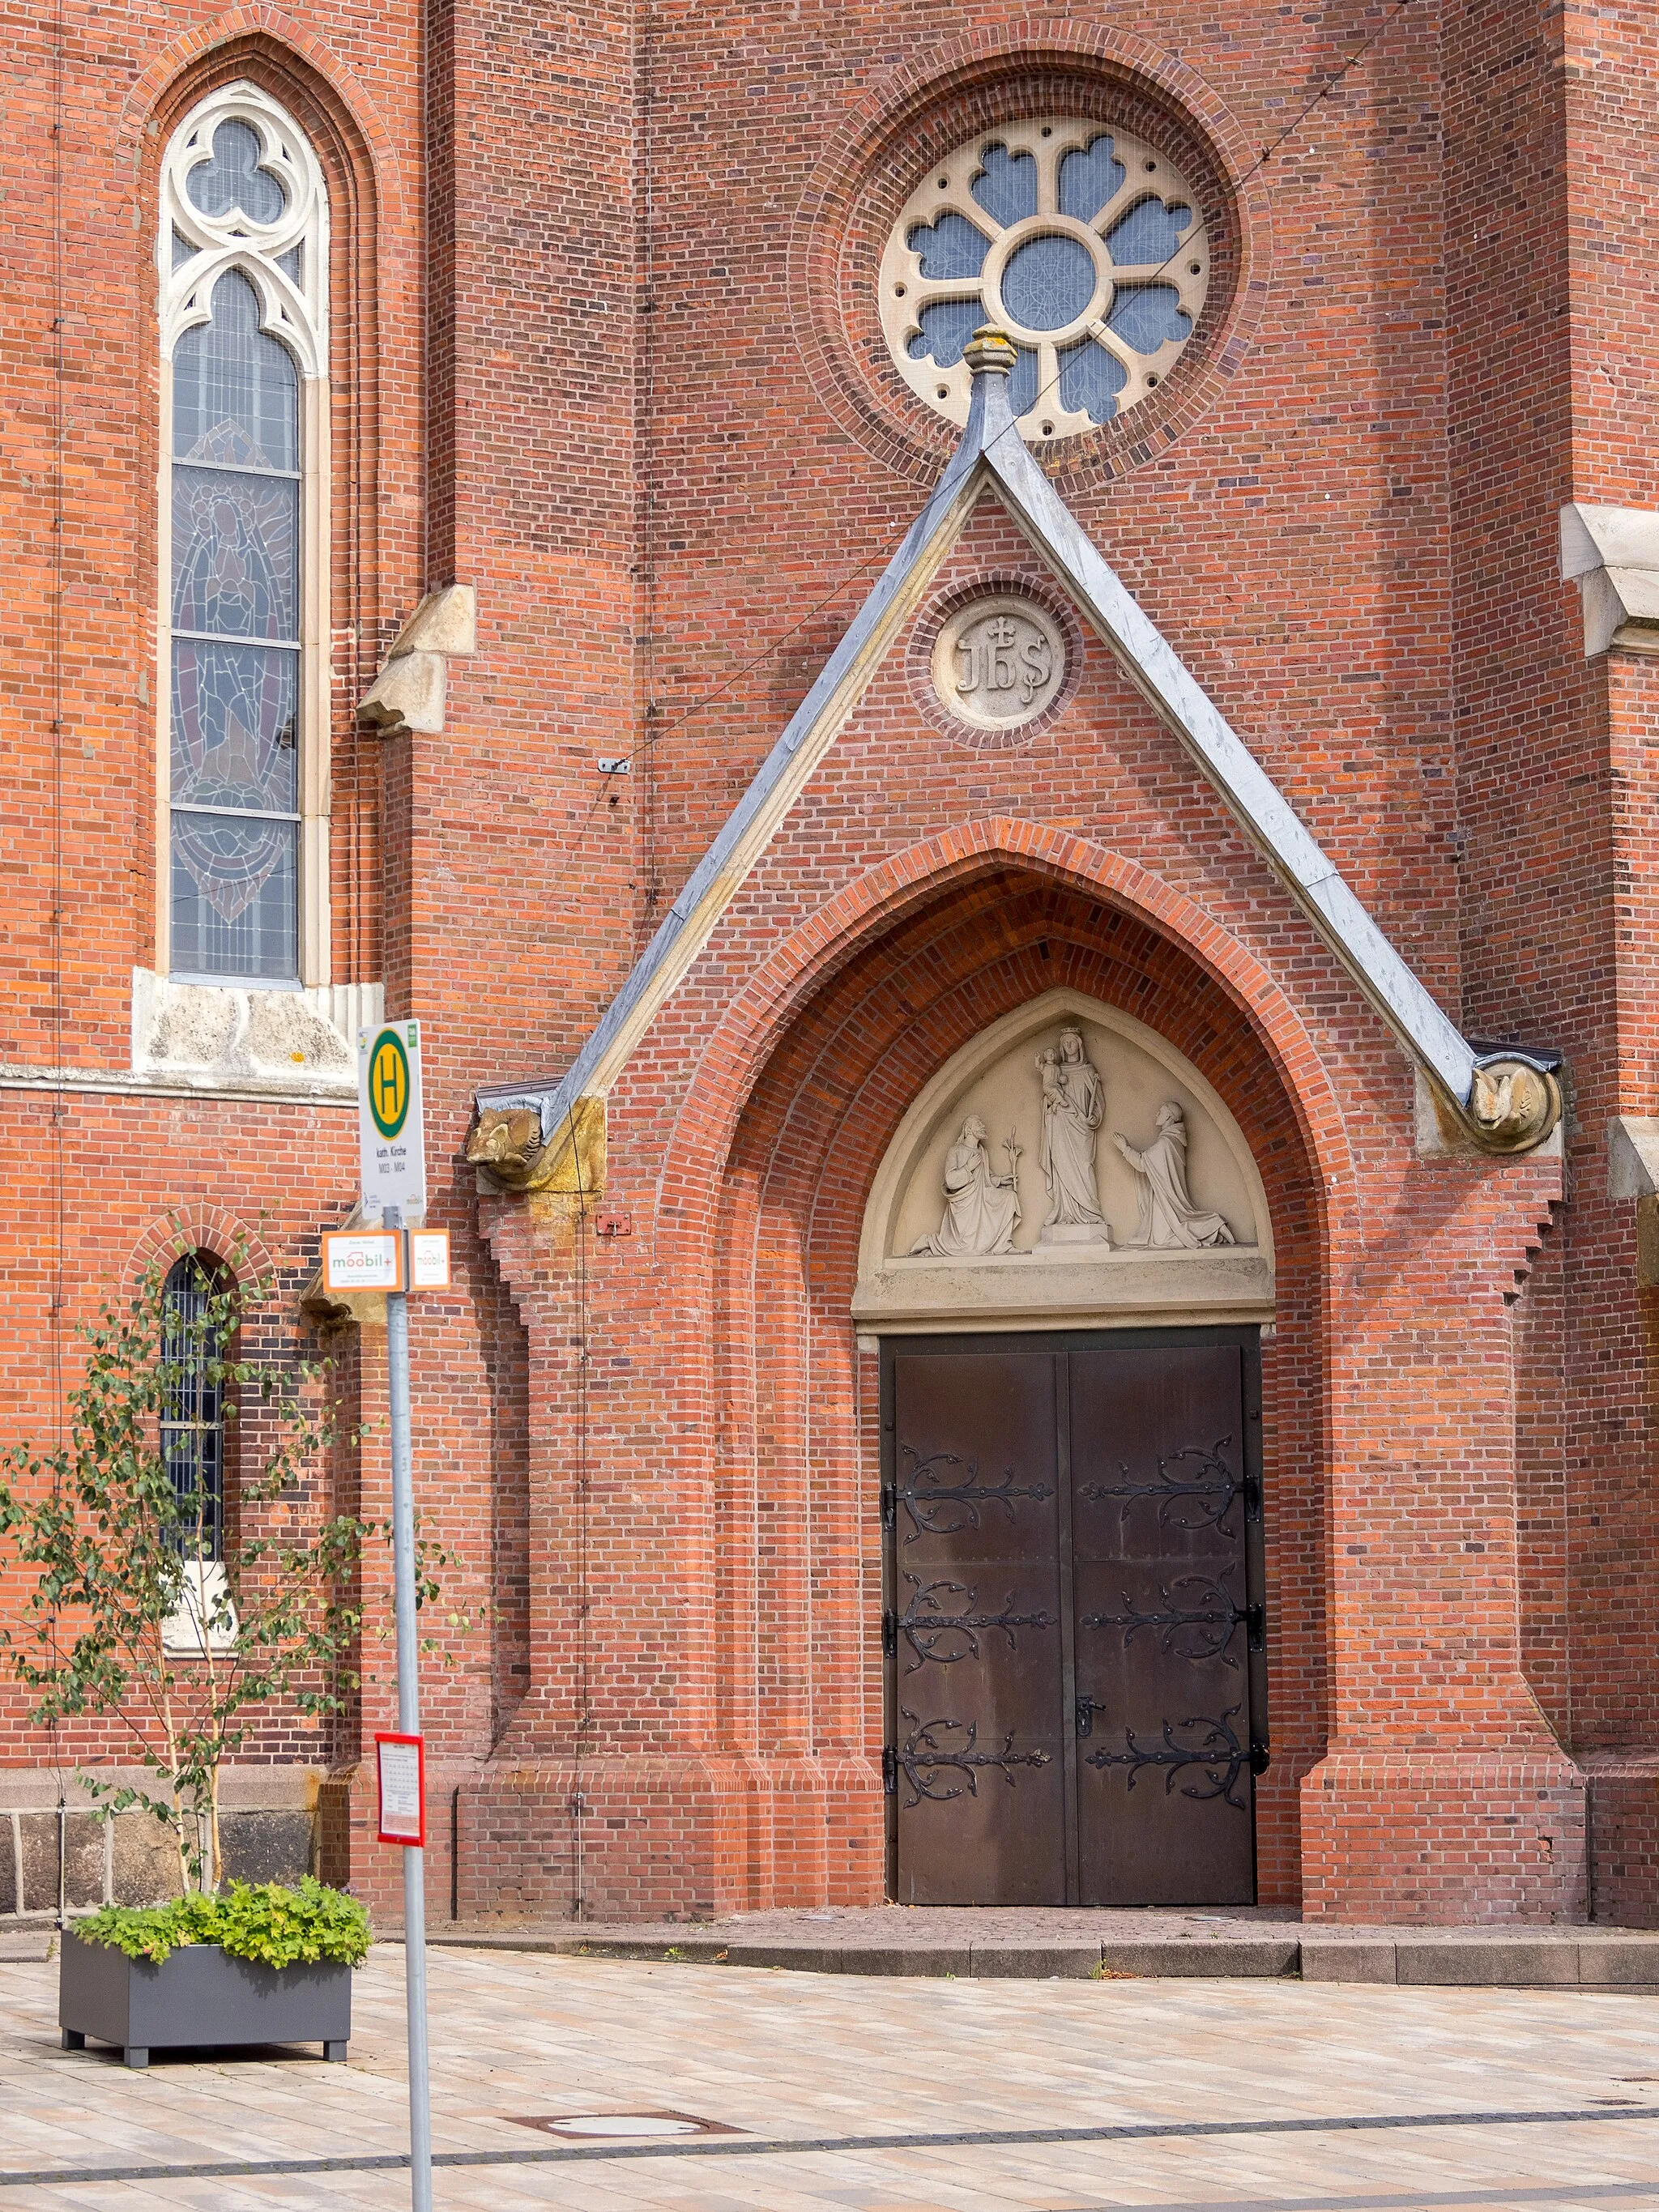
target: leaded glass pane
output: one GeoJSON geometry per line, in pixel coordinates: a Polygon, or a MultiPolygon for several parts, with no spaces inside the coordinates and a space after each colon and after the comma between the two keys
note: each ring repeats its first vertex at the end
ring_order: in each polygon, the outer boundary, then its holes
{"type": "Polygon", "coordinates": [[[1085,338],[1058,353],[1059,389],[1061,404],[1069,410],[1086,412],[1094,422],[1109,421],[1116,413],[1117,396],[1127,380],[1123,364],[1092,338],[1085,338]]]}
{"type": "Polygon", "coordinates": [[[994,143],[982,150],[980,170],[970,185],[973,199],[1000,224],[1007,225],[1036,214],[1038,203],[1037,164],[1030,152],[1012,153],[1006,145],[994,143]]]}
{"type": "Polygon", "coordinates": [[[173,455],[179,459],[295,472],[299,465],[298,377],[294,358],[279,341],[259,328],[259,304],[254,288],[244,275],[231,270],[214,286],[211,322],[184,332],[174,349],[173,455]]]}
{"type": "Polygon", "coordinates": [[[173,476],[173,629],[177,632],[204,632],[288,641],[298,639],[299,598],[298,539],[299,484],[296,479],[211,471],[175,465],[173,476]]]}
{"type": "Polygon", "coordinates": [[[1151,354],[1168,341],[1183,339],[1191,332],[1191,319],[1180,309],[1178,292],[1172,287],[1158,283],[1120,288],[1108,320],[1109,326],[1137,351],[1151,354]]]}
{"type": "Polygon", "coordinates": [[[1010,403],[1017,418],[1036,406],[1039,391],[1039,358],[1035,349],[1018,346],[1010,377],[1010,403]]]}
{"type": "Polygon", "coordinates": [[[246,811],[292,813],[297,811],[297,706],[299,658],[298,651],[175,639],[173,650],[171,798],[174,806],[222,808],[246,811]]]}
{"type": "Polygon", "coordinates": [[[947,211],[934,224],[915,226],[908,234],[909,249],[918,255],[921,274],[933,279],[971,278],[979,276],[988,248],[988,238],[963,216],[947,211]]]}
{"type": "Polygon", "coordinates": [[[1004,303],[1017,323],[1030,331],[1058,331],[1084,314],[1096,292],[1097,278],[1093,262],[1086,248],[1073,237],[1050,234],[1032,238],[1015,251],[1002,273],[1001,289],[1004,303]]]}
{"type": "Polygon", "coordinates": [[[281,217],[288,201],[284,188],[276,175],[259,167],[260,144],[257,131],[246,122],[233,118],[220,123],[215,131],[210,158],[191,167],[185,189],[191,202],[204,215],[220,219],[238,209],[255,223],[270,224],[281,217]]]}
{"type": "Polygon", "coordinates": [[[963,348],[985,317],[982,303],[976,299],[963,302],[939,302],[922,308],[919,316],[920,333],[909,342],[909,357],[919,360],[930,357],[942,369],[961,360],[963,348]]]}
{"type": "Polygon", "coordinates": [[[1121,186],[1127,171],[1115,157],[1113,140],[1109,134],[1093,137],[1086,149],[1073,149],[1064,155],[1058,169],[1058,204],[1061,213],[1085,222],[1091,221],[1121,186]]]}
{"type": "Polygon", "coordinates": [[[1188,205],[1167,204],[1155,196],[1141,201],[1115,225],[1103,241],[1114,263],[1122,267],[1160,265],[1175,253],[1193,222],[1193,210],[1188,205]]]}
{"type": "Polygon", "coordinates": [[[264,981],[290,981],[297,972],[297,823],[193,813],[175,809],[172,819],[172,943],[173,971],[187,975],[235,976],[264,981]]]}

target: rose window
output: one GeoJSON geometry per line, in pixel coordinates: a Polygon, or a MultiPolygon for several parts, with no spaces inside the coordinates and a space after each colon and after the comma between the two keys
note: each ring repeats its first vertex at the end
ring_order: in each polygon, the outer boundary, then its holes
{"type": "Polygon", "coordinates": [[[931,170],[904,207],[884,253],[880,276],[881,320],[896,363],[914,392],[958,425],[966,421],[971,380],[962,352],[976,327],[991,323],[1005,331],[1017,347],[1011,401],[1024,435],[1040,441],[1074,435],[1119,416],[1158,388],[1188,339],[1204,302],[1210,272],[1207,240],[1196,194],[1162,153],[1124,132],[1085,122],[1049,118],[1015,124],[981,136],[931,170]]]}

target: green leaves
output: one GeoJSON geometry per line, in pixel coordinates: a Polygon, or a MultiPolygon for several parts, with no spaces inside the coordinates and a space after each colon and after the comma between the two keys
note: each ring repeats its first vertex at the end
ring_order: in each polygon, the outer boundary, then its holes
{"type": "Polygon", "coordinates": [[[0,1656],[33,1698],[30,1718],[48,1727],[93,1714],[115,1716],[128,1732],[129,1759],[158,1778],[153,1793],[82,1777],[82,1785],[106,1812],[142,1804],[173,1830],[183,1887],[210,1881],[217,1862],[218,1768],[246,1746],[264,1706],[281,1701],[314,1720],[339,1712],[360,1686],[351,1659],[362,1625],[355,1595],[368,1525],[345,1516],[315,1521],[316,1467],[334,1438],[321,1367],[240,1357],[265,1303],[267,1285],[244,1281],[247,1255],[234,1252],[225,1267],[185,1253],[189,1293],[168,1300],[165,1267],[153,1266],[125,1311],[108,1306],[85,1332],[84,1371],[70,1396],[69,1439],[44,1455],[20,1444],[0,1458],[0,1565],[8,1552],[33,1580],[19,1616],[0,1628],[0,1656]],[[203,1433],[240,1423],[230,1494],[221,1499],[203,1433]]]}
{"type": "Polygon", "coordinates": [[[75,1923],[75,1933],[82,1939],[119,1950],[130,1958],[163,1962],[177,1947],[214,1943],[233,1955],[276,1968],[323,1961],[361,1965],[373,1941],[367,1911],[356,1899],[307,1875],[295,1890],[274,1883],[252,1885],[234,1881],[223,1896],[193,1891],[153,1909],[110,1906],[75,1923]]]}

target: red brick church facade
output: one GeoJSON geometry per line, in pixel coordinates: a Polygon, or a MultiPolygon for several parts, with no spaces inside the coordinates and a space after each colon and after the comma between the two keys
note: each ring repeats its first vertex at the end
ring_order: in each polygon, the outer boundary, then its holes
{"type": "MultiPolygon", "coordinates": [[[[1651,13],[1434,0],[1328,11],[804,5],[787,10],[62,5],[21,35],[7,102],[6,939],[0,987],[9,1442],[48,1436],[83,1322],[163,1252],[249,1250],[277,1284],[262,1357],[326,1357],[348,1426],[317,1503],[386,1512],[384,1316],[318,1295],[318,1238],[356,1206],[355,1035],[383,1012],[423,1024],[433,1203],[457,1255],[453,1286],[413,1301],[417,1493],[473,1626],[427,1674],[432,1914],[635,1917],[915,1898],[1159,1902],[1091,1820],[1230,1819],[1243,1856],[1179,1891],[1350,1921],[1659,1921],[1655,1386],[1659,509],[1650,407],[1659,346],[1651,13]],[[1170,1505],[1191,1438],[1146,1378],[1187,1357],[1226,1366],[1234,1410],[1203,1432],[1227,1501],[1170,1505]],[[1047,1873],[1008,1838],[1040,1801],[1054,1823],[1047,1873]],[[1092,1706],[1085,1628],[1117,1623],[1092,1706]],[[936,1449],[904,1433],[926,1382],[936,1449]]],[[[392,1709],[383,1646],[369,1638],[364,1709],[337,1729],[276,1714],[231,1802],[289,1825],[325,1872],[390,1903],[363,1747],[392,1709]]],[[[121,1756],[110,1731],[49,1741],[0,1691],[0,1914],[42,1910],[56,1762],[121,1756]]],[[[87,1826],[70,1887],[122,1881],[87,1826]]]]}

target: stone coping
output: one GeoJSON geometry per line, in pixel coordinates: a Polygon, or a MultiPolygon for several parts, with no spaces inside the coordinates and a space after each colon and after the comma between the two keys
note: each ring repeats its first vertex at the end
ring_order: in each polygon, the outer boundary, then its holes
{"type": "MultiPolygon", "coordinates": [[[[221,1770],[221,1802],[223,1811],[312,1809],[319,1787],[330,1771],[325,1766],[288,1762],[256,1763],[228,1763],[221,1770]]],[[[55,1812],[58,1801],[58,1776],[51,1768],[0,1768],[0,1812],[55,1812]]],[[[95,1802],[81,1784],[82,1772],[90,1772],[106,1786],[137,1785],[160,1795],[161,1778],[142,1767],[113,1764],[83,1770],[66,1763],[62,1773],[70,1812],[84,1813],[94,1809],[95,1802]]]]}

